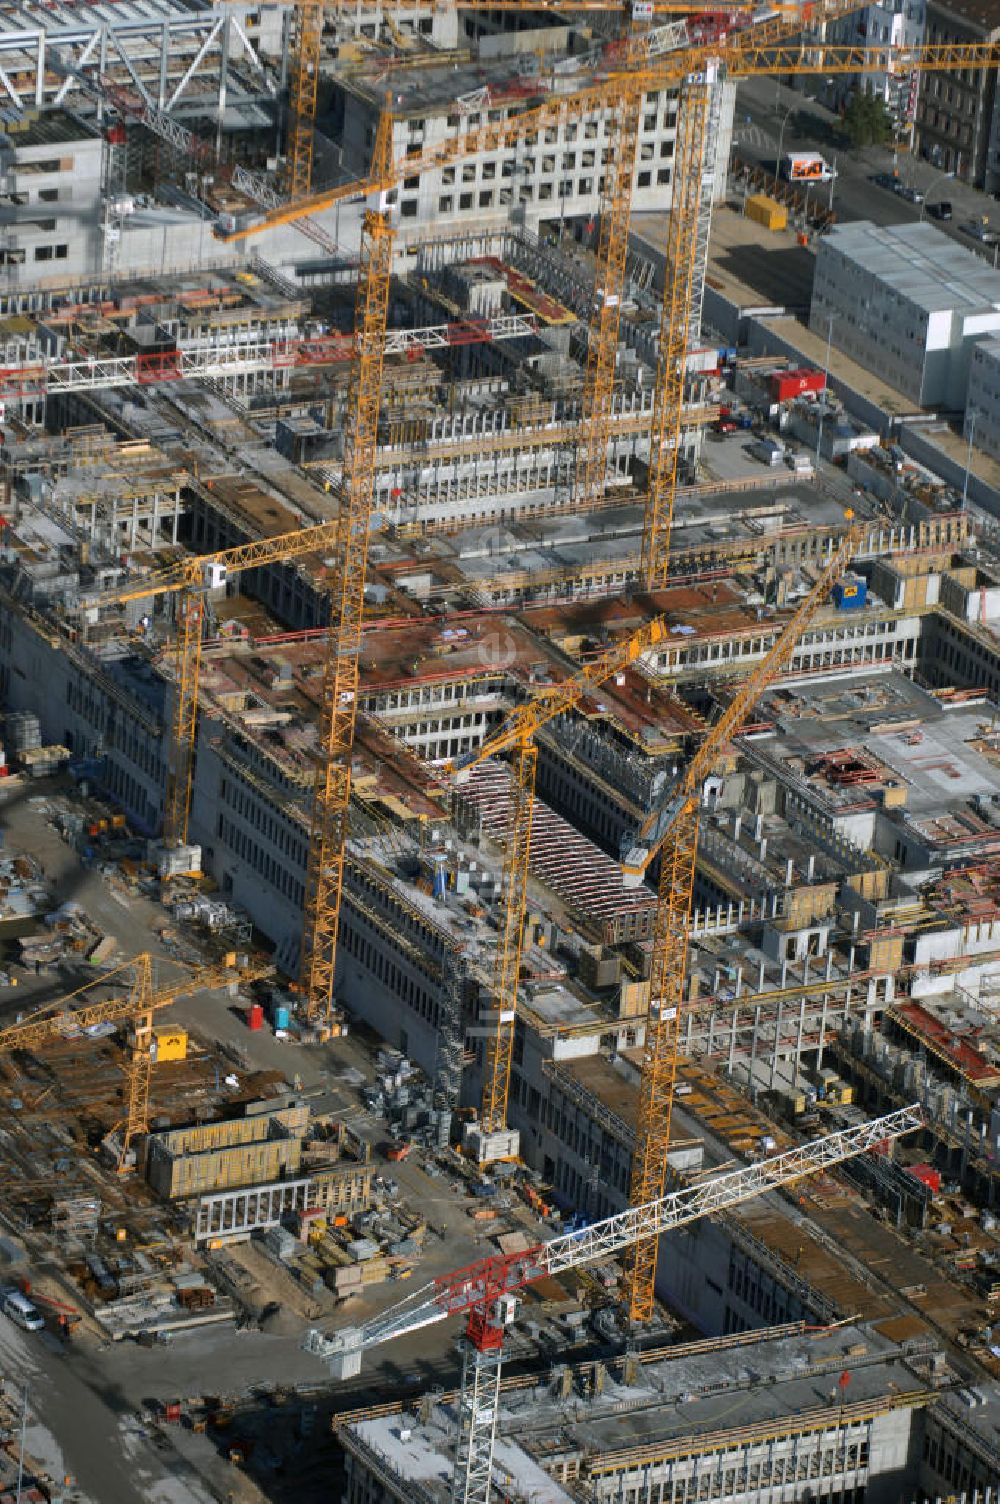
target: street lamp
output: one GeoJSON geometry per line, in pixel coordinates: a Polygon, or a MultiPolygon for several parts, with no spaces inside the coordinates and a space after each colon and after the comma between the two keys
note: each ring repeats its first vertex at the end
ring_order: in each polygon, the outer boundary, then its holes
{"type": "Polygon", "coordinates": [[[932,179],[930,184],[925,191],[923,200],[921,204],[920,213],[918,223],[923,223],[925,211],[933,189],[941,181],[954,179],[955,175],[955,171],[944,171],[939,173],[932,179]]]}
{"type": "Polygon", "coordinates": [[[962,511],[966,511],[967,505],[975,425],[978,414],[976,409],[970,408],[968,414],[968,441],[966,462],[962,496],[962,511]]]}
{"type": "Polygon", "coordinates": [[[785,112],[783,116],[779,133],[777,154],[775,168],[775,188],[777,189],[779,178],[782,153],[783,139],[786,125],[789,118],[795,107],[794,101],[785,112]]]}
{"type": "Polygon", "coordinates": [[[829,373],[834,313],[830,312],[827,316],[827,322],[828,326],[824,370],[824,385],[822,399],[823,404],[820,409],[817,428],[816,457],[817,470],[819,465],[824,416],[828,395],[829,373]]]}

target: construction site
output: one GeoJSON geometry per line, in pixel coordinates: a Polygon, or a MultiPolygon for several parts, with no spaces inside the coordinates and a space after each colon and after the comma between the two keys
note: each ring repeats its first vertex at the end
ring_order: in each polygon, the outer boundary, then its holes
{"type": "MultiPolygon", "coordinates": [[[[830,246],[791,191],[751,213],[732,160],[738,84],[759,77],[790,89],[902,65],[889,48],[835,42],[850,1],[696,15],[667,4],[288,4],[117,3],[0,12],[0,1175],[0,1500],[435,1504],[1000,1503],[1000,490],[971,433],[866,387],[809,301],[772,308],[761,278],[774,255],[804,276],[830,246]]],[[[1000,65],[998,43],[908,47],[906,75],[1000,65]]],[[[996,274],[976,263],[967,285],[1000,307],[996,274]]]]}

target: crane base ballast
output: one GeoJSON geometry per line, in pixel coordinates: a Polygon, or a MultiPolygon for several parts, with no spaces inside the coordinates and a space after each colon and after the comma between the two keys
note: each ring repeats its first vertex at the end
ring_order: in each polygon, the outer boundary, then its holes
{"type": "Polygon", "coordinates": [[[481,1166],[504,1161],[512,1161],[519,1157],[519,1130],[507,1128],[490,1132],[485,1131],[478,1123],[465,1124],[463,1135],[463,1152],[481,1166]]]}

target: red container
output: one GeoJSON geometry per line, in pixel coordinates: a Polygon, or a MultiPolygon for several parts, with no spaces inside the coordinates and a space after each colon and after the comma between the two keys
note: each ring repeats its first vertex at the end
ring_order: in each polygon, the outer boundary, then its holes
{"type": "Polygon", "coordinates": [[[772,400],[781,403],[803,395],[817,395],[825,391],[826,379],[823,371],[807,368],[770,373],[769,382],[772,400]]]}
{"type": "Polygon", "coordinates": [[[175,1423],[180,1422],[182,1413],[181,1401],[172,1401],[164,1404],[163,1411],[163,1418],[165,1422],[175,1423]]]}
{"type": "Polygon", "coordinates": [[[247,1018],[248,1028],[253,1031],[260,1030],[264,1024],[264,1010],[262,1005],[254,1003],[249,1007],[247,1018]]]}
{"type": "Polygon", "coordinates": [[[921,1163],[908,1167],[908,1171],[911,1175],[929,1188],[934,1195],[939,1194],[941,1186],[941,1176],[939,1171],[931,1165],[926,1163],[921,1163]]]}

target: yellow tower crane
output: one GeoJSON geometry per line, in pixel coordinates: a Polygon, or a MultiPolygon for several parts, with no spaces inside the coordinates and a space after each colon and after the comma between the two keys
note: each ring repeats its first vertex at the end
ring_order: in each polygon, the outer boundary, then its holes
{"type": "MultiPolygon", "coordinates": [[[[293,561],[319,550],[339,550],[344,536],[343,502],[335,519],[287,533],[195,557],[146,576],[138,583],[87,600],[83,609],[89,615],[109,606],[174,594],[181,595],[176,612],[177,634],[174,646],[175,682],[168,738],[168,764],[162,838],[168,847],[184,846],[188,840],[204,616],[204,590],[223,585],[230,576],[249,570],[293,561]]],[[[371,328],[355,325],[350,392],[355,395],[371,382],[365,361],[370,361],[371,328]]],[[[379,127],[377,155],[387,159],[391,148],[391,122],[386,116],[379,127]]],[[[388,309],[388,286],[381,320],[381,340],[384,344],[388,309]]],[[[374,427],[370,425],[373,457],[377,424],[377,408],[374,427]]],[[[344,587],[338,574],[333,594],[344,587]]],[[[381,370],[381,344],[379,348],[379,374],[381,370]]],[[[369,495],[369,516],[373,498],[369,495]]]]}
{"type": "Polygon", "coordinates": [[[323,0],[296,0],[293,12],[293,39],[290,62],[289,101],[289,117],[283,187],[291,200],[307,195],[311,187],[315,126],[325,10],[323,0]]]}
{"type": "Polygon", "coordinates": [[[322,684],[318,755],[313,790],[300,979],[307,1016],[327,1033],[330,1027],[351,786],[351,762],[356,716],[365,583],[373,503],[382,369],[392,263],[392,232],[387,214],[371,211],[365,214],[355,313],[357,349],[346,419],[343,477],[336,534],[332,542],[333,567],[330,618],[322,684]]]}
{"type": "Polygon", "coordinates": [[[506,1129],[508,1092],[513,1050],[518,985],[525,919],[537,757],[535,734],[544,724],[569,710],[663,639],[668,629],[664,618],[658,617],[592,662],[580,674],[558,685],[544,688],[529,703],[516,709],[479,748],[446,764],[445,770],[462,783],[476,765],[490,758],[512,753],[512,772],[506,833],[500,908],[501,917],[492,980],[492,1006],[485,1020],[488,1024],[479,1120],[481,1156],[489,1156],[491,1135],[501,1134],[506,1129]]]}
{"type": "MultiPolygon", "coordinates": [[[[772,646],[738,690],[693,757],[660,813],[642,829],[649,842],[643,851],[631,853],[624,869],[639,879],[657,854],[660,862],[656,909],[652,928],[650,988],[640,1085],[640,1095],[630,1188],[631,1206],[664,1193],[668,1169],[667,1163],[685,987],[702,790],[726,743],[738,732],[760,696],[789,664],[803,635],[864,538],[864,528],[852,524],[832,554],[820,577],[796,608],[772,646]]],[[[638,1240],[626,1271],[629,1317],[640,1322],[653,1314],[657,1239],[638,1240]]]]}
{"type": "Polygon", "coordinates": [[[128,994],[75,1007],[76,1001],[98,984],[93,981],[41,1009],[25,1019],[0,1031],[0,1055],[17,1050],[44,1051],[45,1046],[65,1036],[71,1030],[84,1034],[98,1025],[109,1023],[130,1023],[130,1057],[125,1069],[125,1115],[120,1125],[119,1172],[126,1173],[131,1167],[131,1148],[136,1137],[148,1132],[151,1072],[155,1060],[154,1037],[154,1014],[184,996],[229,986],[238,981],[250,982],[272,974],[270,965],[251,965],[238,970],[235,955],[227,956],[221,965],[204,968],[159,989],[153,987],[153,957],[148,953],[141,953],[131,961],[105,972],[99,980],[102,985],[131,973],[132,983],[128,994]]]}
{"type": "Polygon", "coordinates": [[[89,612],[114,605],[176,594],[180,596],[176,615],[178,631],[173,647],[174,669],[174,694],[167,737],[168,767],[162,838],[168,846],[184,846],[188,835],[202,645],[203,593],[206,588],[221,586],[231,575],[293,560],[326,548],[336,539],[340,523],[336,520],[204,555],[198,555],[147,576],[127,589],[112,591],[87,601],[84,608],[89,612]]]}
{"type": "MultiPolygon", "coordinates": [[[[444,770],[463,782],[475,766],[488,759],[511,754],[512,768],[500,903],[500,926],[493,972],[480,1108],[480,1153],[490,1153],[490,1135],[501,1134],[507,1125],[507,1106],[526,909],[537,754],[535,735],[546,723],[571,710],[615,674],[639,660],[667,636],[666,618],[656,617],[562,684],[545,687],[526,704],[517,708],[477,749],[446,764],[444,770]]],[[[661,1011],[653,1006],[670,979],[681,988],[697,841],[698,800],[693,796],[693,816],[685,803],[688,777],[694,790],[699,789],[723,742],[732,736],[757,698],[788,663],[801,635],[863,538],[863,529],[852,526],[837,544],[823,575],[786,623],[778,639],[709,734],[667,806],[649,819],[638,834],[644,848],[631,852],[624,871],[638,882],[676,825],[677,836],[661,859],[661,876],[654,930],[650,1020],[658,1019],[661,1011]],[[683,936],[683,955],[677,950],[678,936],[683,936]],[[669,940],[674,948],[668,956],[664,950],[669,940]]],[[[676,1064],[661,1061],[661,1032],[650,1025],[652,1042],[644,1054],[642,1102],[651,1122],[671,1092],[676,1064]]],[[[648,1181],[656,1155],[669,1138],[669,1110],[663,1137],[657,1129],[649,1155],[635,1154],[648,1181]]]]}
{"type": "Polygon", "coordinates": [[[1000,49],[996,44],[936,44],[911,48],[830,45],[800,37],[803,27],[818,28],[859,8],[858,0],[817,0],[805,8],[791,7],[716,42],[676,47],[637,63],[643,48],[650,48],[649,34],[632,32],[621,59],[599,81],[571,94],[555,94],[503,121],[485,121],[472,130],[394,162],[384,143],[366,178],[306,196],[218,234],[225,240],[241,239],[321,211],[341,201],[392,190],[401,179],[440,169],[470,155],[489,155],[506,150],[584,114],[613,113],[612,140],[603,180],[602,211],[582,417],[577,437],[578,464],[575,503],[601,487],[612,420],[615,364],[626,270],[635,139],[641,98],[664,89],[681,90],[673,176],[673,208],[669,220],[649,468],[650,484],[644,522],[641,575],[651,588],[665,582],[684,415],[683,403],[688,339],[696,309],[699,264],[707,246],[712,167],[706,160],[711,90],[717,80],[760,76],[849,75],[881,70],[889,74],[997,67],[1000,49]],[[627,128],[624,138],[614,128],[615,120],[627,128]]]}

